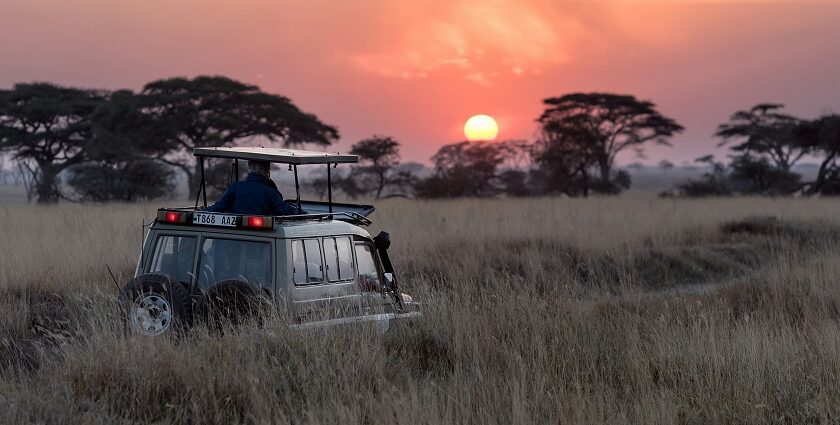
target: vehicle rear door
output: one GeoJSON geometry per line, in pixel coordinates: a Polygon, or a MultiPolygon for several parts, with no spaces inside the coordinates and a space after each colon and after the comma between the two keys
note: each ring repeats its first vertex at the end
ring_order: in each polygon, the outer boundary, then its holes
{"type": "Polygon", "coordinates": [[[244,235],[206,232],[201,235],[199,250],[199,256],[196,273],[197,279],[197,286],[203,291],[207,289],[214,284],[224,280],[235,279],[245,280],[269,292],[273,290],[276,265],[274,250],[275,238],[244,235]]]}

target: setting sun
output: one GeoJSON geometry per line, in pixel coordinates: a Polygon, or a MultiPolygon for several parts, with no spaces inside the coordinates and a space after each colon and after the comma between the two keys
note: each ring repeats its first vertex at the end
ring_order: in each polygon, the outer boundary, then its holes
{"type": "Polygon", "coordinates": [[[493,117],[486,115],[474,115],[467,120],[464,126],[464,134],[468,141],[486,141],[493,140],[497,137],[499,129],[496,121],[493,117]]]}

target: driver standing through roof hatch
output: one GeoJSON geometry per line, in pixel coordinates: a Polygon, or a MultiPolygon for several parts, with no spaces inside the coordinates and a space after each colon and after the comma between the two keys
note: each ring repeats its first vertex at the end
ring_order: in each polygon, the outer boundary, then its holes
{"type": "Polygon", "coordinates": [[[284,202],[283,198],[276,185],[270,177],[270,163],[266,161],[248,160],[249,173],[244,181],[239,181],[230,185],[218,201],[204,210],[204,211],[256,215],[269,215],[273,216],[298,214],[298,210],[284,202]]]}

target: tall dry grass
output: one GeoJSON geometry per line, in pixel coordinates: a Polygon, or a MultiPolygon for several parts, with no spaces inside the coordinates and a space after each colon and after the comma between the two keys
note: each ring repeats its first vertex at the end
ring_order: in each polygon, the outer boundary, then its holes
{"type": "Polygon", "coordinates": [[[109,264],[122,278],[132,272],[139,247],[141,219],[153,217],[153,205],[33,207],[4,205],[0,254],[0,392],[0,422],[93,423],[136,422],[181,423],[557,423],[675,423],[838,422],[840,398],[833,389],[840,376],[840,321],[839,203],[833,200],[777,199],[668,200],[641,198],[428,201],[389,201],[380,204],[371,233],[387,228],[394,240],[393,255],[406,291],[425,302],[424,320],[384,335],[365,328],[296,333],[275,322],[262,329],[247,327],[218,336],[199,328],[184,340],[123,339],[120,323],[112,315],[115,291],[103,264],[109,264]]]}

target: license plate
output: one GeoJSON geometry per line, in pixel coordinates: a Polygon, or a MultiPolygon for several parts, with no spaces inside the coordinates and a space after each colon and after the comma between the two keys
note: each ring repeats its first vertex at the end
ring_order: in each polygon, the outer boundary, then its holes
{"type": "Polygon", "coordinates": [[[215,226],[230,227],[236,227],[237,223],[237,216],[220,214],[198,213],[192,213],[192,224],[215,226]]]}

